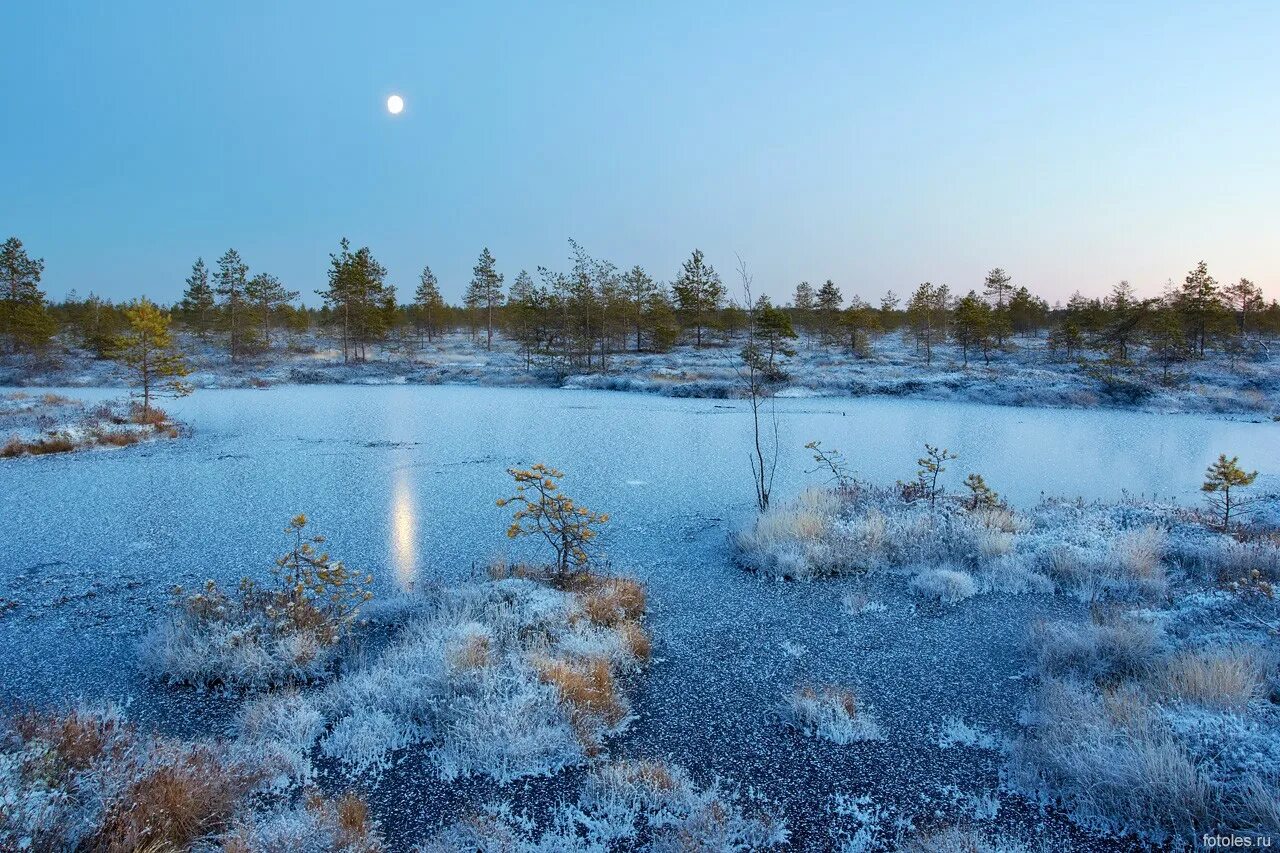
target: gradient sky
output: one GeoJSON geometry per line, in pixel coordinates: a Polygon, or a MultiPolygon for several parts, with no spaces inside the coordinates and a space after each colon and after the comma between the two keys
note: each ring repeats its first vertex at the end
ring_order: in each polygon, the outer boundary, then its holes
{"type": "Polygon", "coordinates": [[[45,260],[48,293],[177,299],[192,260],[236,246],[254,271],[274,272],[312,304],[340,236],[372,247],[406,297],[424,263],[433,265],[448,299],[459,298],[481,246],[490,246],[509,282],[520,268],[565,267],[569,236],[622,266],[639,263],[664,280],[697,245],[729,280],[739,252],[755,274],[756,288],[783,297],[800,280],[833,278],[846,291],[871,298],[930,279],[967,291],[997,264],[1053,302],[1080,290],[1099,295],[1123,277],[1152,295],[1203,257],[1220,281],[1249,276],[1273,298],[1280,292],[1280,2],[915,4],[603,3],[436,4],[425,2],[70,2],[27,0],[0,5],[0,104],[3,108],[0,238],[14,234],[45,260]],[[408,102],[402,116],[388,116],[383,101],[395,91],[408,102]]]}

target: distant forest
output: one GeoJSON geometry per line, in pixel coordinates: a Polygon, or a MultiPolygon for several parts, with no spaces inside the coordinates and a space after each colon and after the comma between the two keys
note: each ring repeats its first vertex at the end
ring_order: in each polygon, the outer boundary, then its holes
{"type": "MultiPolygon", "coordinates": [[[[508,282],[488,248],[479,255],[462,304],[447,304],[430,267],[424,267],[412,292],[398,291],[368,247],[353,249],[345,238],[332,255],[325,288],[315,291],[319,307],[302,305],[301,294],[267,272],[254,272],[236,250],[229,249],[211,265],[195,260],[179,303],[164,307],[173,322],[196,340],[224,350],[231,362],[264,357],[273,351],[314,349],[316,336],[327,336],[350,363],[368,359],[371,347],[409,359],[447,334],[467,333],[476,345],[492,348],[499,335],[519,348],[527,367],[550,365],[559,370],[609,370],[610,358],[624,352],[665,352],[676,346],[730,347],[748,331],[770,354],[785,353],[801,332],[814,344],[872,357],[879,336],[899,333],[928,365],[940,344],[955,344],[965,364],[1014,349],[1018,339],[1041,339],[1044,347],[1064,360],[1085,359],[1117,372],[1145,363],[1167,377],[1175,364],[1218,354],[1234,361],[1267,357],[1271,341],[1280,334],[1280,305],[1247,279],[1225,284],[1216,281],[1203,261],[1156,298],[1139,298],[1128,282],[1118,282],[1104,299],[1075,295],[1064,305],[1051,306],[1001,268],[992,269],[979,287],[966,290],[924,282],[902,295],[889,291],[874,305],[857,296],[847,299],[835,282],[799,282],[786,305],[774,305],[766,295],[747,306],[731,297],[730,288],[701,252],[695,249],[668,284],[636,265],[627,270],[592,256],[572,239],[568,270],[521,270],[508,282]]],[[[8,238],[0,251],[0,346],[8,353],[44,354],[56,347],[79,348],[101,358],[111,358],[127,325],[126,304],[72,292],[63,302],[50,302],[40,288],[44,261],[30,257],[19,238],[8,238]]]]}

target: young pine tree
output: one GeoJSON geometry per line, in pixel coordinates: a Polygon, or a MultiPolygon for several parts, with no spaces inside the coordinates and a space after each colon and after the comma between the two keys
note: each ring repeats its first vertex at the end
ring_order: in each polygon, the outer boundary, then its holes
{"type": "Polygon", "coordinates": [[[1009,313],[1009,305],[1013,294],[1012,277],[1001,268],[995,268],[988,273],[984,282],[984,294],[990,300],[992,312],[990,322],[991,330],[996,339],[996,345],[1003,347],[1005,339],[1013,330],[1009,313]]]}
{"type": "Polygon", "coordinates": [[[263,342],[268,350],[271,345],[271,331],[274,317],[282,307],[290,303],[300,295],[297,291],[289,291],[275,276],[265,273],[260,273],[249,280],[246,284],[244,293],[246,300],[257,311],[263,334],[263,342]]]}
{"type": "Polygon", "coordinates": [[[9,237],[0,248],[0,344],[7,344],[10,353],[44,348],[56,330],[56,323],[48,311],[44,293],[38,288],[44,268],[44,260],[29,258],[19,238],[9,237]]]}
{"type": "Polygon", "coordinates": [[[115,357],[124,365],[130,376],[130,383],[138,389],[133,395],[142,401],[141,422],[150,422],[152,400],[159,396],[185,396],[191,392],[191,387],[180,380],[189,373],[184,356],[175,346],[171,336],[169,316],[148,299],[142,298],[126,307],[127,330],[116,340],[115,357]]]}
{"type": "Polygon", "coordinates": [[[1206,499],[1215,512],[1221,516],[1221,526],[1223,530],[1229,529],[1232,515],[1246,512],[1248,506],[1258,500],[1242,498],[1232,492],[1254,485],[1258,472],[1246,472],[1238,466],[1238,457],[1227,458],[1223,453],[1207,470],[1206,479],[1201,488],[1206,495],[1206,499]]]}
{"type": "Polygon", "coordinates": [[[703,331],[713,314],[723,305],[725,298],[725,288],[718,274],[711,265],[707,264],[701,251],[695,248],[689,260],[683,263],[680,274],[672,285],[672,292],[678,307],[695,326],[695,342],[698,347],[702,346],[703,331]]]}
{"type": "Polygon", "coordinates": [[[870,336],[883,328],[879,312],[859,297],[855,296],[843,313],[841,322],[845,332],[848,336],[850,351],[855,356],[870,351],[870,336]]]}
{"type": "Polygon", "coordinates": [[[971,472],[966,479],[964,484],[970,493],[968,504],[969,510],[977,510],[983,508],[993,508],[999,506],[999,495],[987,485],[981,474],[971,472]]]}
{"type": "Polygon", "coordinates": [[[963,365],[967,368],[969,349],[976,346],[981,348],[985,361],[989,364],[989,349],[992,315],[992,308],[972,290],[956,303],[952,333],[955,342],[959,344],[962,350],[963,365]]]}
{"type": "Polygon", "coordinates": [[[492,347],[495,312],[503,303],[504,299],[502,291],[503,276],[496,271],[496,262],[489,249],[485,246],[473,270],[473,276],[466,295],[466,302],[468,306],[481,311],[485,317],[486,335],[486,349],[491,351],[492,347]]]}
{"type": "Polygon", "coordinates": [[[215,278],[215,291],[221,300],[220,308],[229,333],[228,345],[231,361],[235,362],[246,349],[246,323],[247,303],[245,292],[248,275],[248,266],[244,263],[236,250],[232,248],[227,250],[218,261],[218,268],[215,278]]]}
{"type": "Polygon", "coordinates": [[[635,335],[635,349],[638,353],[642,347],[642,334],[647,309],[658,289],[652,277],[648,275],[642,267],[636,265],[622,276],[621,289],[628,306],[635,335]]]}
{"type": "Polygon", "coordinates": [[[186,280],[184,294],[179,306],[186,324],[198,334],[202,339],[206,337],[212,325],[215,306],[215,294],[210,284],[209,272],[201,256],[193,265],[191,273],[186,280]]]}
{"type": "Polygon", "coordinates": [[[834,336],[839,320],[839,313],[843,305],[843,295],[838,287],[831,279],[827,279],[817,292],[816,301],[818,324],[821,338],[825,341],[831,340],[834,336]]]}
{"type": "Polygon", "coordinates": [[[1205,353],[1207,341],[1216,320],[1222,316],[1224,311],[1216,280],[1209,274],[1206,263],[1202,260],[1186,277],[1177,297],[1178,305],[1191,333],[1190,339],[1193,350],[1203,359],[1205,353]]]}
{"type": "Polygon", "coordinates": [[[333,321],[341,324],[344,362],[351,360],[364,361],[367,357],[367,344],[383,338],[393,318],[395,291],[385,280],[387,271],[373,256],[368,246],[351,252],[349,239],[343,238],[340,242],[340,251],[330,255],[329,288],[317,292],[323,299],[333,321]]]}
{"type": "Polygon", "coordinates": [[[945,462],[959,458],[944,448],[940,449],[925,443],[925,455],[917,460],[919,467],[917,474],[917,482],[922,493],[929,498],[931,512],[935,508],[937,499],[943,491],[938,485],[939,476],[946,470],[945,462]]]}
{"type": "Polygon", "coordinates": [[[424,267],[419,278],[419,283],[415,291],[413,304],[417,328],[420,338],[424,333],[427,341],[432,341],[443,312],[444,302],[439,289],[437,278],[428,265],[424,267]]]}

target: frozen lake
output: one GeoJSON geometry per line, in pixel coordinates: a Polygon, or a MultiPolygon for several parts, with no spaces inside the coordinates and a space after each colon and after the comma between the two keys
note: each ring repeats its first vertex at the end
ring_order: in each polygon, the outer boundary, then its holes
{"type": "MultiPolygon", "coordinates": [[[[1019,675],[1024,603],[987,597],[943,626],[891,609],[880,621],[852,628],[839,611],[846,582],[788,585],[762,583],[731,565],[726,536],[755,511],[747,459],[751,423],[745,403],[605,392],[413,386],[310,386],[200,392],[166,407],[194,429],[191,438],[125,450],[0,462],[0,539],[8,560],[0,578],[0,596],[19,603],[0,619],[0,696],[39,701],[139,696],[146,692],[133,667],[135,640],[161,614],[170,586],[267,574],[289,516],[304,511],[329,539],[333,555],[375,575],[384,587],[407,587],[480,575],[491,558],[511,553],[504,532],[509,513],[493,503],[511,489],[504,469],[541,461],[564,470],[567,494],[612,518],[602,542],[614,567],[649,583],[656,661],[635,699],[641,718],[617,746],[628,753],[661,756],[747,781],[786,806],[856,789],[870,766],[910,766],[922,778],[974,785],[976,772],[993,785],[998,761],[947,768],[947,754],[915,748],[910,737],[858,751],[797,737],[763,716],[799,680],[856,682],[890,730],[918,729],[921,744],[948,713],[964,712],[999,730],[1012,727],[1019,698],[999,685],[1019,675]],[[985,607],[1008,608],[1008,634],[965,646],[965,626],[981,624],[985,607]],[[940,678],[955,681],[955,695],[988,697],[981,705],[958,709],[943,697],[920,695],[940,678]],[[895,672],[895,684],[865,683],[871,669],[895,672]]],[[[844,399],[778,399],[778,500],[821,480],[802,445],[815,438],[846,453],[859,476],[877,482],[911,479],[925,441],[958,453],[943,479],[952,490],[973,470],[1016,505],[1048,495],[1117,498],[1124,490],[1196,502],[1204,469],[1220,452],[1238,456],[1271,487],[1280,471],[1280,429],[1274,424],[1116,411],[1042,410],[876,398],[844,399]]],[[[411,802],[413,786],[437,784],[405,778],[396,794],[411,802]]],[[[417,832],[431,820],[416,809],[416,822],[391,834],[417,832]]],[[[70,395],[109,396],[108,392],[74,390],[70,395]]]]}

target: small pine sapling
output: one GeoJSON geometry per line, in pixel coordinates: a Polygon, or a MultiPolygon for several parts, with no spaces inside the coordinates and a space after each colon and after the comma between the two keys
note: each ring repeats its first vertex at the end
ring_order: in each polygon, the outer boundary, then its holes
{"type": "Polygon", "coordinates": [[[970,495],[967,507],[972,511],[1000,506],[999,495],[987,485],[981,474],[971,472],[966,479],[964,485],[969,489],[970,495]]]}
{"type": "Polygon", "coordinates": [[[814,473],[825,470],[831,472],[832,478],[841,489],[848,488],[853,482],[853,475],[844,454],[838,449],[828,450],[822,449],[820,441],[814,440],[806,444],[805,448],[813,452],[813,458],[818,466],[806,473],[814,473]]]}
{"type": "Polygon", "coordinates": [[[496,500],[498,507],[516,505],[512,523],[506,532],[509,538],[541,535],[554,549],[556,571],[562,576],[585,570],[589,563],[588,550],[598,533],[597,528],[608,522],[609,515],[596,513],[578,504],[562,492],[557,481],[564,478],[563,472],[539,463],[528,469],[507,469],[517,486],[514,495],[496,500]]]}
{"type": "Polygon", "coordinates": [[[1236,490],[1252,486],[1259,472],[1255,471],[1246,473],[1238,464],[1238,457],[1227,458],[1223,453],[1206,471],[1206,479],[1201,488],[1206,496],[1206,500],[1215,513],[1221,516],[1221,529],[1228,530],[1233,514],[1244,514],[1249,511],[1249,505],[1256,502],[1257,498],[1245,499],[1232,493],[1236,490]]]}
{"type": "Polygon", "coordinates": [[[917,460],[919,467],[917,474],[917,480],[923,493],[929,498],[931,512],[935,508],[937,497],[941,494],[941,490],[938,486],[938,479],[945,470],[945,462],[959,458],[956,454],[952,454],[945,448],[940,449],[926,443],[925,448],[926,454],[917,460]]]}
{"type": "Polygon", "coordinates": [[[360,576],[316,547],[327,541],[320,535],[308,536],[304,533],[309,520],[301,514],[291,519],[285,531],[293,540],[291,550],[276,559],[276,573],[279,589],[266,609],[267,615],[276,620],[279,627],[285,629],[304,627],[320,628],[327,643],[335,642],[341,634],[355,619],[362,604],[372,598],[371,586],[374,580],[371,575],[360,576]]]}

